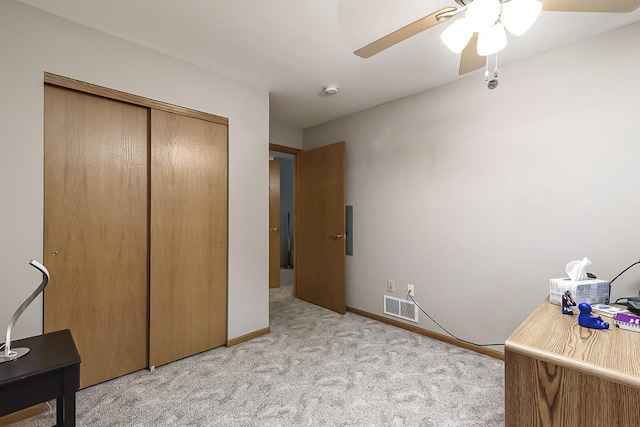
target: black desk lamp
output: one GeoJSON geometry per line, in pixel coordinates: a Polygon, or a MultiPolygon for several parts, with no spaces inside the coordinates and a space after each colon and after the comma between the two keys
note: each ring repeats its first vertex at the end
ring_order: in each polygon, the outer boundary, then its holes
{"type": "Polygon", "coordinates": [[[18,319],[24,311],[43,290],[46,286],[50,277],[48,270],[40,263],[32,259],[29,264],[38,270],[43,273],[43,280],[36,290],[29,296],[15,312],[10,321],[6,331],[6,337],[4,346],[4,350],[0,355],[0,363],[2,363],[15,360],[27,354],[31,349],[24,347],[11,350],[11,332],[18,319]]]}

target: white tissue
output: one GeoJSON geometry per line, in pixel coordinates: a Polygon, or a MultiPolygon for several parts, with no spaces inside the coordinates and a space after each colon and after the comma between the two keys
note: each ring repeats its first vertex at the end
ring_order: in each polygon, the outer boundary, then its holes
{"type": "Polygon", "coordinates": [[[575,282],[578,281],[587,280],[588,278],[586,269],[587,265],[591,264],[590,258],[585,257],[581,260],[574,260],[567,263],[566,267],[566,271],[571,280],[575,282]]]}

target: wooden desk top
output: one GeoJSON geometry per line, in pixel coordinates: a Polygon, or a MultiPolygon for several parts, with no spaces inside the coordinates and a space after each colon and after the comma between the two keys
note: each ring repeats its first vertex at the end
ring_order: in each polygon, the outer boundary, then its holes
{"type": "Polygon", "coordinates": [[[521,324],[505,343],[506,350],[587,373],[611,381],[640,388],[640,333],[620,329],[613,324],[613,318],[601,317],[610,324],[610,329],[606,330],[587,329],[578,325],[578,314],[571,316],[561,314],[561,307],[549,303],[547,299],[521,324]]]}
{"type": "Polygon", "coordinates": [[[24,356],[16,360],[0,364],[0,387],[26,378],[75,365],[81,362],[79,355],[70,331],[68,330],[54,332],[15,341],[11,343],[11,348],[28,347],[31,351],[24,356]]]}

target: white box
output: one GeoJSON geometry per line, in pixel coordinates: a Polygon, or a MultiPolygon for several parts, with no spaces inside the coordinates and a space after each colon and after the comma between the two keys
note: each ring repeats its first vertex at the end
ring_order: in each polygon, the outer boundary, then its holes
{"type": "Polygon", "coordinates": [[[608,304],[610,296],[610,287],[608,281],[596,279],[592,279],[575,282],[568,278],[550,279],[550,300],[551,304],[562,305],[562,296],[566,290],[570,291],[573,299],[577,304],[584,302],[591,304],[608,304]]]}

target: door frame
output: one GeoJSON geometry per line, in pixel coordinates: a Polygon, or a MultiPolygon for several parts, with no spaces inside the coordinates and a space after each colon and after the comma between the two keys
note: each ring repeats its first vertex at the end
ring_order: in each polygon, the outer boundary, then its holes
{"type": "MultiPolygon", "coordinates": [[[[294,171],[293,178],[293,201],[294,207],[296,200],[296,182],[295,178],[296,162],[296,155],[304,150],[291,147],[270,143],[269,144],[269,151],[279,152],[280,153],[291,154],[293,158],[293,167],[294,171]]],[[[292,257],[294,261],[296,258],[295,254],[297,249],[296,239],[297,233],[294,233],[293,246],[292,257]]],[[[295,260],[294,262],[294,272],[293,295],[295,297],[297,297],[296,288],[296,277],[295,260]]],[[[295,208],[292,214],[292,220],[295,225],[295,208]]]]}

